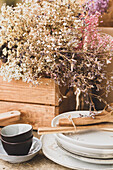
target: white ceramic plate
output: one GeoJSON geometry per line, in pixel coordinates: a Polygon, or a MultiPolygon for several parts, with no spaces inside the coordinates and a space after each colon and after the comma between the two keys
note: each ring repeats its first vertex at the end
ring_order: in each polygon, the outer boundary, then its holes
{"type": "Polygon", "coordinates": [[[70,143],[66,140],[63,140],[65,139],[58,136],[60,135],[56,135],[55,138],[59,145],[66,150],[74,154],[76,154],[80,156],[83,156],[91,158],[95,158],[108,159],[113,159],[113,149],[101,149],[89,148],[73,144],[74,143],[70,143]]]}
{"type": "Polygon", "coordinates": [[[106,164],[110,165],[108,164],[113,164],[113,159],[104,159],[90,158],[81,156],[73,154],[70,152],[69,152],[60,146],[59,146],[67,155],[71,156],[76,159],[86,162],[90,163],[99,164],[108,165],[106,164]]]}
{"type": "Polygon", "coordinates": [[[84,162],[74,158],[73,157],[69,155],[58,146],[56,140],[55,141],[55,136],[53,134],[50,134],[42,136],[41,140],[42,142],[42,149],[45,156],[56,163],[71,169],[82,170],[113,170],[113,165],[102,165],[84,162]]]}
{"type": "Polygon", "coordinates": [[[11,163],[20,163],[25,162],[31,159],[35,156],[36,156],[39,151],[40,150],[42,146],[41,142],[38,138],[34,137],[33,138],[33,142],[30,150],[28,154],[29,155],[21,156],[11,156],[6,153],[2,146],[1,139],[0,142],[0,159],[7,161],[11,163]]]}
{"type": "MultiPolygon", "coordinates": [[[[103,131],[87,131],[87,134],[86,131],[83,131],[83,133],[78,133],[80,134],[75,133],[65,134],[59,134],[59,137],[65,138],[63,139],[74,144],[86,147],[93,148],[97,148],[101,149],[99,148],[108,149],[113,149],[113,132],[103,131]]],[[[65,118],[69,116],[70,114],[72,118],[73,117],[79,117],[79,114],[81,114],[85,116],[85,115],[89,115],[89,111],[72,111],[74,112],[69,112],[61,114],[55,117],[52,121],[52,127],[58,126],[57,125],[58,123],[60,118],[65,118]]]]}

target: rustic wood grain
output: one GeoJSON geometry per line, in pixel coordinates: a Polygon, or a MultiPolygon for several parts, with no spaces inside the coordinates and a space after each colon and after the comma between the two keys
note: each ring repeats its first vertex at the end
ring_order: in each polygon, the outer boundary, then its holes
{"type": "Polygon", "coordinates": [[[56,90],[57,86],[54,82],[53,80],[49,79],[41,79],[41,81],[42,83],[36,86],[32,86],[31,88],[30,84],[23,82],[20,80],[12,80],[11,82],[3,81],[3,79],[4,78],[0,77],[0,100],[9,101],[19,102],[30,103],[44,104],[51,105],[59,105],[57,92],[56,90]]]}
{"type": "MultiPolygon", "coordinates": [[[[69,98],[62,98],[63,94],[65,97],[66,93],[67,87],[59,87],[53,80],[49,79],[41,79],[42,83],[37,86],[32,86],[31,88],[30,84],[25,83],[20,80],[16,80],[18,81],[12,80],[11,82],[3,81],[3,77],[0,77],[0,113],[6,112],[14,110],[17,110],[21,112],[21,117],[20,121],[17,122],[20,123],[28,123],[32,125],[35,130],[39,126],[50,126],[51,124],[51,120],[57,115],[64,112],[74,110],[75,108],[75,100],[73,103],[73,95],[68,97],[69,98]],[[59,101],[60,96],[62,99],[60,103],[59,101]]],[[[8,124],[8,122],[5,122],[5,124],[1,124],[1,126],[4,125],[4,126],[8,124]]]]}
{"type": "MultiPolygon", "coordinates": [[[[20,121],[19,120],[18,123],[28,123],[32,125],[34,129],[36,129],[37,131],[38,126],[51,126],[51,120],[54,118],[55,114],[55,106],[38,105],[32,104],[27,104],[11,102],[4,102],[0,101],[0,113],[2,113],[8,111],[17,110],[21,112],[20,121]]],[[[7,123],[3,125],[5,125],[8,123],[6,122],[7,123]]],[[[16,123],[17,123],[17,121],[15,122],[16,123]]]]}

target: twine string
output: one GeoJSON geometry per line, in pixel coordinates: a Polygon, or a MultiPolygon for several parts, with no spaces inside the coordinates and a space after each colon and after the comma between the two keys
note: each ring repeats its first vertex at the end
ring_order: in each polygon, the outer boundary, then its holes
{"type": "Polygon", "coordinates": [[[67,118],[72,124],[76,132],[77,128],[73,120],[71,115],[68,115],[67,118]]]}

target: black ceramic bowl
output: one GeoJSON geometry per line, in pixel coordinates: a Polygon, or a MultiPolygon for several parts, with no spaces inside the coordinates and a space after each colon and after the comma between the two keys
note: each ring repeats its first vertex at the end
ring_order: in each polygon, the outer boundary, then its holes
{"type": "Polygon", "coordinates": [[[28,124],[12,124],[14,125],[9,125],[3,128],[2,127],[1,134],[1,139],[2,139],[7,142],[17,143],[26,141],[27,140],[32,136],[32,126],[28,124]]]}
{"type": "Polygon", "coordinates": [[[1,139],[4,150],[6,151],[8,155],[17,155],[15,156],[23,155],[27,155],[30,149],[32,144],[32,140],[33,136],[31,137],[29,137],[31,138],[23,142],[17,143],[13,143],[7,142],[2,139],[1,139]]]}

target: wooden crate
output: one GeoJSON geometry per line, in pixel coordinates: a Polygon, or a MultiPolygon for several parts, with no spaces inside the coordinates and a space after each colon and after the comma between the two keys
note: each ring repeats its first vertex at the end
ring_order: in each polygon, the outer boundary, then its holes
{"type": "MultiPolygon", "coordinates": [[[[67,111],[74,110],[75,108],[75,97],[76,96],[72,95],[60,102],[59,101],[60,94],[58,85],[56,85],[54,81],[50,79],[41,79],[41,84],[37,86],[32,86],[31,88],[30,84],[22,82],[21,80],[16,80],[18,81],[13,80],[10,82],[3,81],[3,77],[0,77],[0,113],[1,113],[13,110],[17,110],[21,112],[21,118],[19,122],[17,123],[29,123],[34,126],[32,127],[36,130],[38,126],[49,126],[51,125],[51,121],[54,117],[60,113],[67,111]]],[[[62,89],[62,93],[65,94],[67,89],[63,87],[62,89]]]]}

